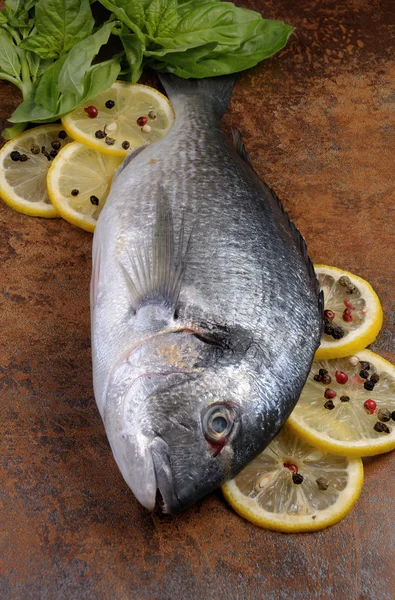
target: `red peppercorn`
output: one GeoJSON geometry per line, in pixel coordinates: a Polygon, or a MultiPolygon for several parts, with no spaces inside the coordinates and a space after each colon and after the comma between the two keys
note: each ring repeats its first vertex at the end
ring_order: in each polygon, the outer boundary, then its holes
{"type": "Polygon", "coordinates": [[[354,310],[355,310],[355,308],[351,303],[346,300],[344,300],[344,304],[349,311],[354,310]]]}
{"type": "Polygon", "coordinates": [[[346,308],[343,313],[342,317],[345,322],[349,322],[353,321],[353,316],[352,318],[351,310],[350,308],[346,308]]]}
{"type": "Polygon", "coordinates": [[[324,318],[326,318],[332,320],[335,318],[335,313],[332,311],[328,309],[324,311],[324,318]]]}
{"type": "Polygon", "coordinates": [[[295,465],[291,463],[284,463],[283,466],[288,469],[292,472],[297,473],[298,471],[298,467],[295,465]]]}
{"type": "Polygon", "coordinates": [[[337,394],[336,391],[330,388],[327,388],[324,393],[324,397],[327,399],[331,399],[335,398],[337,394]]]}
{"type": "Polygon", "coordinates": [[[98,115],[98,110],[94,105],[93,107],[92,105],[85,108],[84,109],[84,110],[90,118],[96,118],[98,115]]]}
{"type": "Polygon", "coordinates": [[[342,384],[346,384],[348,381],[348,376],[345,372],[341,371],[336,371],[335,374],[336,379],[337,383],[342,384]]]}
{"type": "Polygon", "coordinates": [[[141,116],[137,118],[136,122],[138,126],[142,127],[147,123],[148,119],[146,116],[141,116]]]}
{"type": "Polygon", "coordinates": [[[375,401],[371,399],[369,399],[364,402],[364,407],[367,413],[370,414],[374,414],[376,407],[377,406],[375,401]]]}

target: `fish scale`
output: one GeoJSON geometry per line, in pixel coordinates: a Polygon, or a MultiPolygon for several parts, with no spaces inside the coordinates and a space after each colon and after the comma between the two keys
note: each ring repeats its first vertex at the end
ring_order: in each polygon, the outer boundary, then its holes
{"type": "Polygon", "coordinates": [[[130,154],[118,171],[95,231],[91,295],[93,369],[95,396],[117,464],[140,503],[153,510],[159,490],[164,511],[176,512],[213,490],[242,469],[274,437],[294,407],[304,383],[320,339],[322,324],[322,299],[304,241],[289,219],[276,196],[254,173],[239,134],[235,133],[235,148],[220,129],[220,120],[229,100],[234,79],[226,77],[191,82],[167,75],[162,79],[175,108],[176,122],[169,134],[159,142],[130,154]]]}

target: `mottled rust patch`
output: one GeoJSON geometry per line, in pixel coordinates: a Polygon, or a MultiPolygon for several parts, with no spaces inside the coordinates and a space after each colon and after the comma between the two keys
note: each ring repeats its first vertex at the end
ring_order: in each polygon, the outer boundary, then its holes
{"type": "MultiPolygon", "coordinates": [[[[0,204],[0,228],[0,598],[7,600],[76,600],[146,600],[257,599],[296,600],[357,598],[363,600],[392,600],[394,596],[393,570],[395,533],[393,475],[395,460],[393,453],[366,461],[366,479],[361,498],[349,518],[331,529],[314,534],[286,535],[263,531],[242,520],[227,507],[219,491],[176,518],[151,515],[138,505],[114,464],[92,394],[88,294],[91,260],[91,236],[59,220],[47,221],[23,216],[0,204]]],[[[395,115],[394,16],[392,0],[313,0],[304,3],[291,0],[259,0],[238,3],[263,12],[267,18],[280,18],[298,27],[288,47],[279,55],[240,77],[225,121],[227,129],[235,124],[241,131],[255,168],[277,192],[307,240],[313,260],[346,268],[369,279],[381,297],[385,313],[384,328],[373,348],[394,361],[395,317],[394,284],[395,234],[393,158],[395,147],[395,115]]],[[[0,126],[18,102],[13,86],[1,83],[0,126]]]]}

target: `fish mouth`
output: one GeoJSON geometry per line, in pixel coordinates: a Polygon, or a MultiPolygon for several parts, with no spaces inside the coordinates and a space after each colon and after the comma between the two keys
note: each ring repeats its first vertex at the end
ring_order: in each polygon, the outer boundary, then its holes
{"type": "Polygon", "coordinates": [[[170,464],[168,445],[160,436],[156,436],[152,441],[149,446],[151,453],[156,478],[157,494],[157,500],[160,495],[158,504],[161,512],[172,514],[179,512],[182,508],[182,506],[175,491],[174,480],[170,464]]]}

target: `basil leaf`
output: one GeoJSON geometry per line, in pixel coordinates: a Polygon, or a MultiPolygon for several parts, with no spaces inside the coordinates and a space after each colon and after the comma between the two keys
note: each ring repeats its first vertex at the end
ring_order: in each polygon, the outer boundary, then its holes
{"type": "Polygon", "coordinates": [[[242,42],[262,19],[259,13],[237,7],[231,3],[227,2],[216,3],[204,2],[184,15],[173,32],[171,38],[157,37],[154,42],[167,48],[192,47],[214,41],[237,46],[242,42]]]}
{"type": "Polygon", "coordinates": [[[106,44],[111,34],[115,22],[111,22],[104,25],[94,34],[81,41],[71,49],[64,64],[59,76],[59,88],[61,92],[68,93],[74,93],[81,96],[83,89],[83,78],[102,45],[106,44]]]}
{"type": "Polygon", "coordinates": [[[21,68],[19,57],[15,46],[12,39],[4,29],[0,29],[0,69],[7,74],[19,79],[21,68]]]}
{"type": "Polygon", "coordinates": [[[8,20],[6,16],[4,11],[1,11],[0,14],[0,25],[4,24],[8,22],[8,20]]]}
{"type": "Polygon", "coordinates": [[[50,59],[41,59],[37,54],[32,52],[26,51],[25,56],[28,64],[31,77],[33,84],[36,83],[37,79],[49,68],[53,61],[50,59]]]}
{"type": "Polygon", "coordinates": [[[279,21],[261,20],[250,34],[249,38],[242,42],[238,48],[227,48],[219,44],[208,53],[198,56],[199,49],[195,49],[196,56],[194,61],[194,50],[190,49],[186,52],[175,52],[166,54],[161,61],[151,63],[153,68],[174,73],[181,77],[188,78],[200,78],[236,72],[250,68],[262,60],[271,56],[285,46],[293,28],[279,21]]]}
{"type": "Polygon", "coordinates": [[[104,7],[113,12],[117,19],[128,26],[139,38],[144,44],[145,40],[145,37],[142,31],[145,21],[145,7],[148,6],[151,0],[99,0],[104,7]]]}
{"type": "Polygon", "coordinates": [[[48,36],[52,36],[60,46],[62,52],[67,52],[76,44],[91,34],[93,29],[94,23],[90,7],[89,0],[37,0],[35,13],[36,15],[36,25],[38,33],[48,36]]]}
{"type": "Polygon", "coordinates": [[[8,120],[13,123],[37,122],[50,120],[54,118],[54,113],[35,103],[34,98],[35,92],[33,89],[22,103],[18,106],[14,112],[8,120]]]}
{"type": "Polygon", "coordinates": [[[36,53],[39,57],[44,58],[58,58],[61,50],[61,46],[60,45],[53,36],[42,34],[38,34],[26,38],[21,42],[20,47],[25,50],[36,53]]]}
{"type": "Polygon", "coordinates": [[[169,38],[180,20],[178,10],[177,0],[153,0],[146,10],[145,19],[146,19],[145,26],[147,32],[149,36],[153,37],[164,36],[169,38]]]}
{"type": "Polygon", "coordinates": [[[142,64],[145,47],[137,36],[136,34],[129,34],[125,35],[121,35],[120,38],[122,42],[130,68],[130,81],[135,84],[139,79],[142,73],[142,64]]]}
{"type": "Polygon", "coordinates": [[[97,96],[99,93],[108,88],[116,81],[120,71],[120,63],[118,57],[114,58],[99,64],[91,67],[86,74],[84,80],[84,87],[81,95],[71,94],[62,94],[57,108],[57,115],[61,116],[70,112],[83,103],[97,96]]]}
{"type": "Polygon", "coordinates": [[[55,62],[51,64],[42,76],[38,85],[34,99],[35,103],[54,113],[57,112],[58,99],[60,94],[59,85],[59,75],[66,60],[66,56],[63,56],[55,62]]]}

